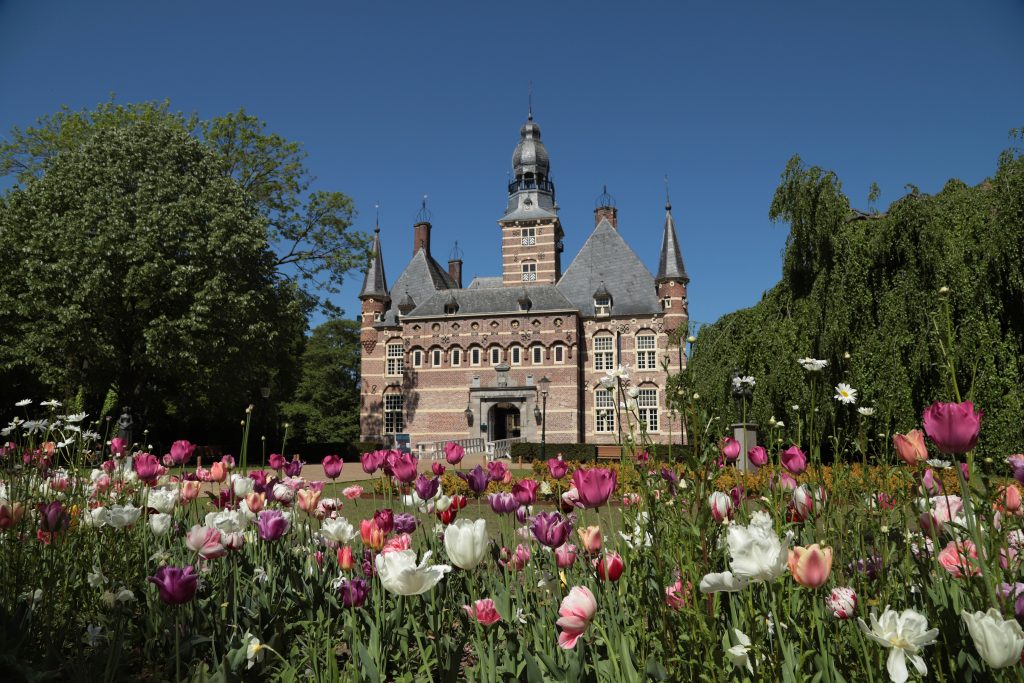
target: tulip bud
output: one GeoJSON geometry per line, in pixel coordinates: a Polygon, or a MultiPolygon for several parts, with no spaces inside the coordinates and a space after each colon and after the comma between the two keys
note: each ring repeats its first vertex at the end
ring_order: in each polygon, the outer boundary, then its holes
{"type": "Polygon", "coordinates": [[[602,544],[602,534],[599,526],[589,526],[585,528],[579,528],[577,531],[581,541],[581,545],[584,551],[589,554],[595,554],[600,551],[602,544]]]}
{"type": "Polygon", "coordinates": [[[607,554],[596,560],[596,568],[598,576],[602,581],[607,580],[618,581],[624,569],[624,564],[620,554],[612,552],[607,554]]]}
{"type": "Polygon", "coordinates": [[[350,546],[342,546],[337,551],[337,559],[340,570],[349,571],[354,567],[354,560],[352,550],[350,546]]]}
{"type": "Polygon", "coordinates": [[[844,620],[852,617],[856,610],[858,600],[856,594],[852,588],[846,587],[838,587],[833,589],[826,599],[826,605],[830,613],[837,619],[844,620]]]}
{"type": "Polygon", "coordinates": [[[729,495],[719,491],[715,491],[709,497],[708,501],[713,519],[718,523],[722,523],[732,518],[733,512],[733,501],[729,495]]]}

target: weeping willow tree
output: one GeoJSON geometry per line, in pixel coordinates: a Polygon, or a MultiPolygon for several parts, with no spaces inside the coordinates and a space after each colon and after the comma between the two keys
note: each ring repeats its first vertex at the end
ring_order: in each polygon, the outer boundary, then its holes
{"type": "Polygon", "coordinates": [[[843,430],[862,430],[874,436],[919,426],[923,408],[934,400],[955,400],[953,375],[965,400],[971,399],[985,412],[979,453],[995,459],[1024,449],[1024,157],[1013,148],[1001,154],[993,177],[974,187],[953,179],[934,197],[913,189],[882,212],[866,213],[853,209],[834,173],[792,158],[785,169],[768,214],[773,221],[788,223],[790,229],[785,248],[781,280],[755,306],[732,313],[701,329],[693,348],[686,386],[702,395],[712,411],[728,419],[736,416],[727,381],[734,371],[757,378],[748,417],[766,426],[773,417],[792,428],[809,405],[811,384],[796,359],[807,356],[830,361],[817,381],[818,422],[826,435],[843,430]],[[844,407],[831,398],[839,381],[858,389],[857,405],[844,407]],[[952,372],[941,345],[952,335],[952,372]],[[870,418],[857,413],[856,407],[874,408],[870,418]]]}

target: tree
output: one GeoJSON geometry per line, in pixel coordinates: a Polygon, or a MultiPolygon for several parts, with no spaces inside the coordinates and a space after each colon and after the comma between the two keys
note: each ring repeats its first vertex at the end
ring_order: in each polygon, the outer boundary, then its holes
{"type": "MultiPolygon", "coordinates": [[[[305,316],[294,283],[277,277],[274,255],[267,246],[265,222],[244,190],[224,172],[218,153],[186,132],[179,118],[146,110],[114,125],[97,125],[76,144],[61,143],[59,155],[39,156],[42,174],[26,177],[3,197],[0,210],[0,368],[28,368],[67,397],[85,386],[92,405],[100,405],[109,386],[116,387],[120,401],[152,416],[190,417],[235,414],[249,401],[251,388],[265,382],[264,373],[281,368],[305,326],[305,316]]],[[[69,126],[58,129],[69,136],[69,126]]]]}
{"type": "Polygon", "coordinates": [[[297,441],[309,442],[332,442],[352,443],[359,439],[359,391],[358,387],[360,355],[359,322],[339,319],[326,322],[315,328],[307,342],[301,361],[301,377],[292,401],[283,406],[282,411],[294,426],[297,441]]]}

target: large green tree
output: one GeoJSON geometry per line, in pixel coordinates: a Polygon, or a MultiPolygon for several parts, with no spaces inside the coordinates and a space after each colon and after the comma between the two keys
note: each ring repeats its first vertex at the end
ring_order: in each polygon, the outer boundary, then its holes
{"type": "Polygon", "coordinates": [[[359,322],[337,319],[323,323],[313,330],[301,359],[301,376],[292,401],[283,406],[283,412],[294,426],[297,440],[308,442],[331,442],[352,443],[359,439],[359,394],[358,385],[360,364],[359,322]]]}
{"type": "Polygon", "coordinates": [[[119,399],[158,422],[163,414],[182,418],[236,409],[248,400],[251,388],[265,381],[264,372],[282,365],[281,353],[299,341],[306,320],[293,284],[276,276],[275,257],[267,244],[265,220],[242,188],[224,172],[218,154],[169,117],[137,117],[130,125],[100,126],[75,145],[46,160],[44,172],[9,190],[0,210],[0,365],[29,368],[48,386],[68,397],[86,386],[91,405],[101,400],[108,387],[115,387],[119,399]]]}
{"type": "Polygon", "coordinates": [[[792,429],[810,402],[808,378],[796,358],[810,356],[831,361],[819,382],[820,423],[828,435],[833,429],[860,430],[862,416],[832,401],[833,387],[842,380],[859,389],[859,406],[873,406],[877,412],[863,424],[867,434],[877,435],[891,429],[904,430],[919,425],[923,408],[934,400],[955,400],[954,387],[941,346],[947,335],[945,307],[948,302],[954,327],[956,382],[964,398],[972,398],[985,413],[980,449],[993,458],[1024,450],[1024,254],[1024,159],[1015,149],[1002,153],[993,177],[974,187],[952,179],[933,197],[913,189],[882,213],[854,211],[834,173],[804,165],[797,156],[788,163],[770,209],[770,218],[790,224],[781,279],[756,306],[729,314],[700,330],[687,379],[719,415],[737,416],[727,388],[731,371],[738,370],[757,379],[751,416],[763,426],[773,416],[792,429]]]}

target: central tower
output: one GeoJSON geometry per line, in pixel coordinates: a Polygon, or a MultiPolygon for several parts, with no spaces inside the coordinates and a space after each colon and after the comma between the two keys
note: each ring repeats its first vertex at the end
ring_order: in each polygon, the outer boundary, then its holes
{"type": "Polygon", "coordinates": [[[508,200],[504,216],[498,221],[502,234],[503,286],[516,286],[543,284],[555,284],[561,276],[560,260],[564,234],[557,214],[558,208],[555,198],[555,189],[550,177],[550,163],[548,153],[541,139],[540,127],[533,121],[532,110],[520,131],[521,138],[514,151],[512,160],[514,179],[508,186],[508,200]]]}

